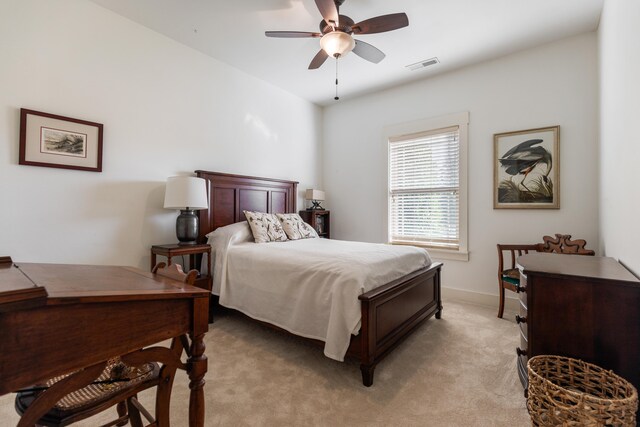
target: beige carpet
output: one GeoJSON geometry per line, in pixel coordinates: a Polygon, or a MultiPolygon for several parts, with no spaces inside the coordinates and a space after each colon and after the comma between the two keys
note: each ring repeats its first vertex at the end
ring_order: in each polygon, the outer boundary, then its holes
{"type": "MultiPolygon", "coordinates": [[[[442,320],[430,319],[376,368],[373,387],[363,387],[357,362],[339,363],[324,357],[320,348],[293,337],[265,328],[237,314],[227,314],[216,319],[206,338],[209,365],[206,388],[206,426],[479,426],[524,426],[529,424],[523,393],[515,369],[515,349],[518,344],[518,332],[515,322],[495,318],[496,309],[445,301],[442,320]]],[[[188,426],[188,389],[185,375],[179,375],[175,383],[172,404],[172,426],[188,426]]],[[[16,425],[18,418],[13,408],[13,395],[0,396],[0,426],[16,425]]],[[[84,426],[95,426],[111,418],[112,410],[78,424],[84,426]]],[[[151,403],[153,395],[142,395],[142,403],[151,403]]],[[[505,319],[513,319],[513,314],[506,314],[505,319]]]]}

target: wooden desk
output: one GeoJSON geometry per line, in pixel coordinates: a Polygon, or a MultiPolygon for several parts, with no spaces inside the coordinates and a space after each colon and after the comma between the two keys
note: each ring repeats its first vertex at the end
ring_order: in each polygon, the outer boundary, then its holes
{"type": "Polygon", "coordinates": [[[190,381],[189,426],[204,427],[204,376],[207,370],[207,361],[203,339],[208,329],[208,310],[209,292],[130,267],[16,263],[0,262],[0,368],[0,395],[43,381],[51,377],[94,365],[117,355],[122,355],[187,333],[191,340],[191,355],[187,364],[190,381]]]}

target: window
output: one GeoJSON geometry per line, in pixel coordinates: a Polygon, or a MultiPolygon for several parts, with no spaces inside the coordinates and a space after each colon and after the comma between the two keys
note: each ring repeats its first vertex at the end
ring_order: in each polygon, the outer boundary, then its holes
{"type": "Polygon", "coordinates": [[[388,234],[389,242],[396,244],[411,244],[425,246],[433,250],[461,254],[466,259],[467,248],[466,239],[466,173],[462,173],[466,168],[466,148],[468,113],[436,119],[432,119],[402,126],[409,133],[395,134],[391,133],[387,138],[389,151],[388,234]]]}

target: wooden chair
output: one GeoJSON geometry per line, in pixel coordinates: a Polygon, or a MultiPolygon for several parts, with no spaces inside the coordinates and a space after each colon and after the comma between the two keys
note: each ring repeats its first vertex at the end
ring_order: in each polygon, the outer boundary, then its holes
{"type": "MultiPolygon", "coordinates": [[[[49,426],[53,427],[66,426],[94,415],[116,405],[118,418],[102,426],[123,426],[130,422],[133,427],[143,427],[141,413],[146,418],[150,426],[160,427],[169,425],[169,401],[174,377],[177,369],[187,370],[180,358],[184,349],[190,355],[187,337],[172,340],[170,348],[157,346],[142,349],[125,355],[113,357],[109,360],[75,372],[49,379],[43,383],[17,392],[15,403],[16,410],[22,417],[19,425],[49,426]],[[157,387],[156,398],[155,418],[137,401],[137,393],[153,387],[157,387]],[[44,416],[40,417],[36,415],[50,408],[44,416]]],[[[160,263],[153,268],[152,273],[193,285],[198,273],[196,269],[184,274],[180,265],[174,264],[168,267],[164,263],[160,263]]]]}
{"type": "Polygon", "coordinates": [[[555,234],[555,238],[548,236],[543,236],[543,243],[531,244],[497,244],[498,256],[498,277],[500,301],[498,315],[499,319],[503,317],[505,298],[505,289],[516,292],[517,293],[521,291],[519,287],[520,279],[520,274],[516,266],[517,257],[530,252],[543,252],[565,254],[588,255],[596,255],[593,250],[585,249],[586,241],[582,239],[571,240],[571,235],[555,234]],[[505,252],[509,254],[511,268],[505,268],[504,257],[505,252]]]}
{"type": "Polygon", "coordinates": [[[193,269],[186,273],[183,272],[181,265],[177,264],[172,264],[168,267],[165,262],[160,262],[153,267],[152,272],[153,273],[179,281],[189,285],[193,286],[198,275],[198,270],[193,269]]]}

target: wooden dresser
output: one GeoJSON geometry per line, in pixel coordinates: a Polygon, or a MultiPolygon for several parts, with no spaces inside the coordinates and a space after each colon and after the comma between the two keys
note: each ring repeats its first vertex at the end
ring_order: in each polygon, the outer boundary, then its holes
{"type": "Polygon", "coordinates": [[[541,253],[521,255],[517,262],[521,274],[520,291],[520,314],[515,317],[520,326],[521,344],[517,351],[517,368],[522,384],[527,387],[527,362],[529,357],[542,354],[566,356],[580,359],[613,371],[627,380],[640,390],[640,280],[612,258],[541,253]]]}

